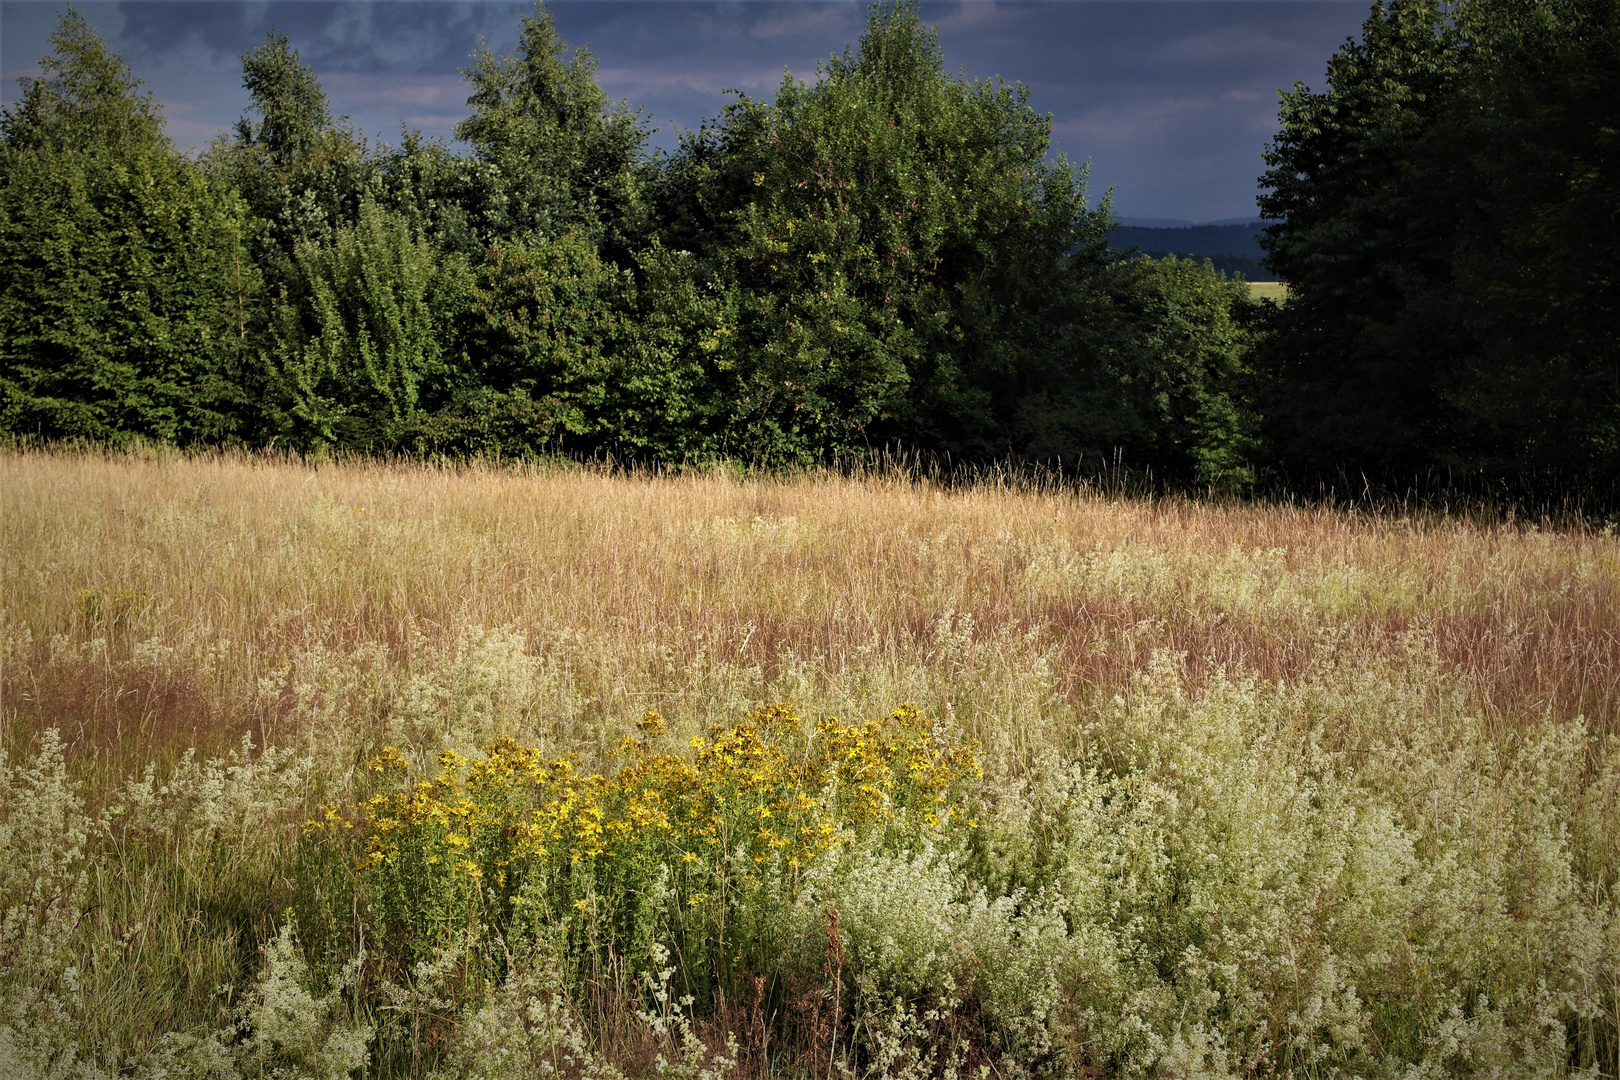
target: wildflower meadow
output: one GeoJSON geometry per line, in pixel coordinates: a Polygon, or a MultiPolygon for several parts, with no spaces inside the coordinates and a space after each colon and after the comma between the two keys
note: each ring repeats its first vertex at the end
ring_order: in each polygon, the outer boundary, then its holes
{"type": "Polygon", "coordinates": [[[1609,526],[1474,518],[1415,507],[1365,509],[1138,497],[996,474],[951,484],[898,470],[761,476],[723,469],[639,473],[570,464],[460,467],[228,454],[8,450],[0,459],[5,560],[0,717],[0,1078],[742,1078],[1620,1077],[1620,544],[1609,526]]]}

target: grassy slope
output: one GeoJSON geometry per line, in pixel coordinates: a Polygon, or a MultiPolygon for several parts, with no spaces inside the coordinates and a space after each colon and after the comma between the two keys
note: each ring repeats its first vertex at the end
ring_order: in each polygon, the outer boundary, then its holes
{"type": "MultiPolygon", "coordinates": [[[[1464,725],[1484,749],[1434,772],[1433,784],[1464,784],[1490,746],[1509,748],[1585,717],[1589,771],[1559,782],[1580,801],[1607,782],[1605,740],[1620,735],[1620,542],[1609,536],[1288,508],[1138,502],[986,485],[952,492],[893,478],[760,480],[717,475],[624,479],[577,469],[443,471],[412,466],[304,464],[242,458],[10,453],[0,460],[5,558],[4,744],[18,760],[47,727],[59,727],[92,804],[147,760],[172,761],[185,746],[220,751],[249,732],[256,744],[312,747],[329,793],[382,738],[471,745],[497,731],[595,762],[638,715],[656,706],[682,739],[768,700],[793,700],[805,714],[869,715],[910,700],[986,744],[992,778],[1030,777],[1052,753],[1118,762],[1158,737],[1129,705],[1152,679],[1191,699],[1254,675],[1267,688],[1333,684],[1349,700],[1323,738],[1344,761],[1367,762],[1426,723],[1464,725]],[[1402,692],[1404,705],[1369,689],[1365,716],[1354,702],[1358,677],[1402,692]]],[[[275,919],[247,894],[230,900],[242,938],[233,954],[211,930],[154,941],[152,964],[186,967],[194,995],[157,1003],[126,982],[100,983],[99,1013],[145,995],[104,1040],[131,1047],[185,1021],[275,919]]],[[[1396,818],[1441,800],[1400,767],[1379,781],[1396,818]]],[[[1601,828],[1583,841],[1589,891],[1609,888],[1616,841],[1601,828]]],[[[235,848],[245,868],[267,841],[244,828],[235,848]]]]}

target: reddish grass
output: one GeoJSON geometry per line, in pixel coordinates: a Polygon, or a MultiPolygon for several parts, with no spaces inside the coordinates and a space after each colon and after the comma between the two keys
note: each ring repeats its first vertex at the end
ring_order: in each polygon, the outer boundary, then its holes
{"type": "Polygon", "coordinates": [[[313,716],[340,713],[358,726],[386,722],[408,678],[442,664],[468,626],[509,627],[549,659],[577,702],[568,714],[538,719],[566,738],[621,724],[655,701],[678,722],[698,724],[730,704],[705,687],[724,683],[746,699],[794,691],[807,709],[861,709],[905,693],[990,732],[1022,723],[1031,710],[1062,726],[1081,724],[1091,703],[1124,691],[1154,653],[1170,650],[1194,685],[1216,668],[1290,682],[1328,661],[1390,656],[1406,634],[1422,633],[1441,672],[1504,731],[1529,718],[1584,715],[1595,729],[1620,732],[1620,541],[1595,533],[1343,513],[1328,509],[1113,500],[1077,492],[987,484],[950,491],[892,476],[740,479],[724,474],[626,478],[577,468],[441,470],[411,465],[302,463],[251,457],[12,452],[3,455],[5,646],[0,682],[0,737],[14,749],[48,726],[59,727],[80,753],[123,766],[190,747],[300,737],[313,716]],[[302,669],[318,647],[339,667],[370,649],[384,689],[337,705],[262,689],[278,668],[302,669]],[[1049,671],[1040,688],[1023,677],[1038,663],[1049,671]]]}

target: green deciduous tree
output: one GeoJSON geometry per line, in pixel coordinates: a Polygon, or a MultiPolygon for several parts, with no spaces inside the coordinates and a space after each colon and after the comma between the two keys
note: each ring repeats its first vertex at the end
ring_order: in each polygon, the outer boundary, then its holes
{"type": "Polygon", "coordinates": [[[266,354],[268,411],[275,433],[293,447],[341,446],[384,450],[398,448],[437,396],[445,395],[452,368],[446,345],[466,287],[466,272],[458,257],[442,257],[430,242],[413,235],[406,221],[369,200],[361,205],[356,224],[339,227],[330,242],[299,240],[293,252],[290,275],[272,305],[266,354]]]}
{"type": "Polygon", "coordinates": [[[1617,314],[1617,127],[1620,117],[1620,6],[1613,0],[1393,0],[1375,5],[1358,41],[1349,42],[1330,60],[1327,89],[1317,94],[1299,87],[1283,98],[1281,131],[1269,149],[1262,212],[1276,221],[1263,240],[1270,266],[1291,285],[1267,350],[1273,437],[1285,461],[1296,470],[1398,475],[1437,470],[1519,486],[1608,484],[1620,469],[1620,359],[1617,314]]]}
{"type": "Polygon", "coordinates": [[[668,159],[647,156],[641,115],[603,94],[588,50],[568,50],[543,7],[527,18],[512,56],[479,51],[467,73],[473,114],[457,128],[470,157],[408,133],[398,147],[367,147],[331,110],[314,72],[279,32],[241,58],[251,105],[232,137],[218,139],[197,167],[170,149],[154,106],[76,15],[65,21],[60,53],[6,121],[4,197],[7,426],[113,440],[134,432],[165,439],[239,438],[294,447],[520,455],[551,451],[683,462],[732,455],[756,461],[801,462],[892,445],[979,459],[1008,453],[1090,460],[1123,452],[1133,465],[1209,483],[1241,483],[1247,442],[1241,292],[1192,264],[1122,262],[1107,252],[1108,209],[1087,207],[1084,174],[1050,152],[1050,119],[1032,112],[1024,88],[951,76],[914,3],[874,6],[858,47],[830,58],[812,85],[786,78],[771,102],[740,98],[668,159]]]}
{"type": "Polygon", "coordinates": [[[200,171],[167,142],[159,109],[80,13],[70,8],[61,18],[39,78],[25,81],[22,99],[0,121],[0,425],[13,433],[119,442],[135,436],[179,442],[228,439],[238,432],[243,405],[239,379],[258,275],[248,255],[254,227],[240,197],[210,185],[200,171]]]}
{"type": "Polygon", "coordinates": [[[1298,86],[1283,97],[1281,131],[1268,149],[1262,214],[1277,221],[1262,238],[1270,268],[1290,284],[1290,298],[1279,314],[1272,353],[1277,392],[1271,402],[1275,437],[1288,460],[1314,469],[1411,470],[1433,460],[1456,421],[1442,391],[1465,345],[1455,310],[1447,306],[1459,210],[1455,191],[1447,190],[1432,138],[1444,102],[1455,93],[1463,44],[1438,0],[1395,0],[1378,4],[1364,24],[1361,41],[1348,43],[1329,61],[1327,90],[1318,94],[1298,86]]]}
{"type": "Polygon", "coordinates": [[[304,64],[286,36],[273,30],[262,45],[242,55],[243,85],[250,95],[250,108],[237,125],[233,137],[217,140],[205,156],[205,165],[218,183],[239,190],[255,214],[268,223],[268,248],[262,257],[278,275],[286,269],[282,264],[300,241],[329,241],[338,228],[356,222],[361,202],[376,194],[376,166],[361,139],[345,125],[334,121],[324,92],[313,70],[304,64]]]}
{"type": "Polygon", "coordinates": [[[463,329],[468,367],[461,394],[423,436],[436,447],[509,456],[548,450],[672,461],[707,459],[722,451],[724,407],[718,396],[724,362],[716,357],[728,321],[724,298],[708,293],[692,279],[690,260],[655,247],[640,253],[635,274],[606,262],[586,238],[568,232],[545,244],[496,247],[479,269],[463,329]]]}
{"type": "Polygon", "coordinates": [[[523,17],[519,45],[512,55],[498,57],[482,46],[465,74],[473,90],[468,102],[473,114],[456,126],[457,137],[471,144],[477,161],[468,173],[469,212],[482,243],[545,241],[573,230],[619,257],[632,246],[645,164],[641,153],[647,135],[638,111],[610,101],[595,80],[595,59],[586,47],[569,50],[558,34],[551,14],[538,4],[534,14],[523,17]]]}
{"type": "Polygon", "coordinates": [[[1028,108],[1026,91],[993,80],[979,84],[947,75],[934,31],[921,23],[914,5],[875,6],[858,49],[830,59],[813,86],[786,78],[772,103],[743,99],[683,146],[660,185],[656,202],[668,246],[693,251],[716,280],[735,294],[739,316],[730,348],[737,372],[733,445],[739,452],[789,457],[863,450],[878,441],[901,440],[927,449],[984,454],[1004,447],[1003,419],[1012,406],[1001,394],[1038,339],[1045,309],[1061,290],[1069,250],[1104,232],[1105,214],[1086,209],[1083,177],[1061,160],[1049,161],[1050,121],[1028,108]]]}
{"type": "Polygon", "coordinates": [[[1469,201],[1461,223],[1455,260],[1458,308],[1475,344],[1448,390],[1449,400],[1467,422],[1452,456],[1492,475],[1528,474],[1534,478],[1615,491],[1620,471],[1620,38],[1620,3],[1608,0],[1474,0],[1458,12],[1458,25],[1470,42],[1469,73],[1459,97],[1455,139],[1469,201]]]}
{"type": "Polygon", "coordinates": [[[1077,271],[1066,317],[1054,323],[1054,338],[1020,380],[1013,442],[1027,457],[1092,471],[1117,465],[1135,473],[1222,491],[1242,490],[1254,481],[1256,424],[1248,364],[1254,310],[1245,282],[1229,280],[1205,261],[1131,258],[1077,271]]]}

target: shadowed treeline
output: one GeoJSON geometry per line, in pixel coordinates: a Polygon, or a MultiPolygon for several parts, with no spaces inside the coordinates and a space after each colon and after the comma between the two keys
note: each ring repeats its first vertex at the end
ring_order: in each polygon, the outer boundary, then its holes
{"type": "Polygon", "coordinates": [[[1603,510],[1615,497],[1612,265],[1607,129],[1617,27],[1611,4],[1402,1],[1378,9],[1329,63],[1327,89],[1286,94],[1263,182],[1265,269],[1288,285],[1280,305],[1198,261],[1136,258],[1110,249],[1110,206],[1088,204],[1084,171],[1051,154],[1052,119],[1032,111],[1026,86],[950,76],[935,32],[907,5],[874,7],[859,43],[828,59],[810,83],[786,77],[771,99],[740,96],[669,152],[650,152],[644,115],[602,93],[590,51],[568,49],[544,9],[524,18],[513,53],[476,52],[466,72],[470,111],[451,146],[407,135],[398,146],[369,145],[339,118],[291,40],[277,33],[241,57],[250,110],[195,161],[175,152],[153,100],[76,12],[64,16],[52,55],[4,117],[0,195],[0,427],[28,443],[67,439],[504,460],[598,456],[671,466],[729,459],[777,468],[852,459],[886,447],[958,461],[1039,463],[1088,477],[1122,469],[1160,489],[1307,492],[1324,485],[1603,510]]]}

